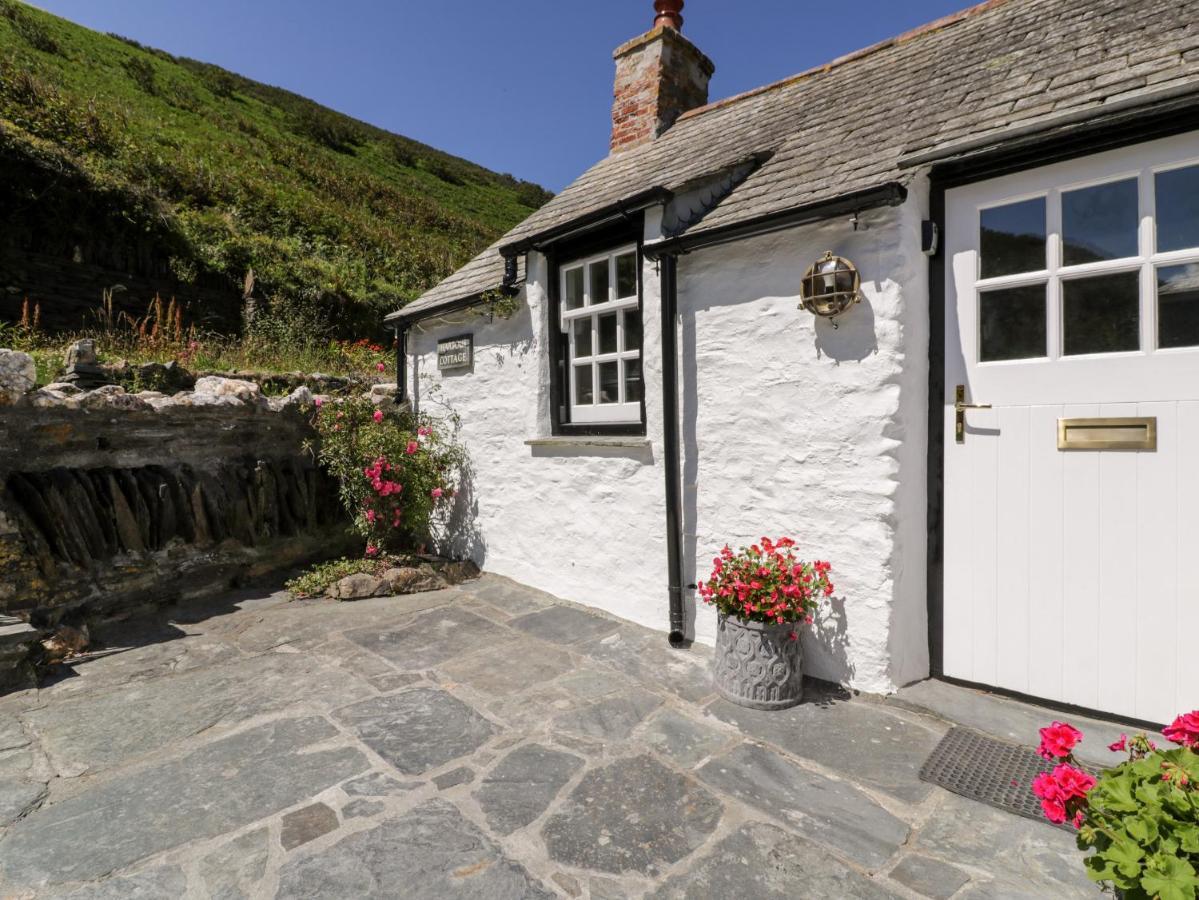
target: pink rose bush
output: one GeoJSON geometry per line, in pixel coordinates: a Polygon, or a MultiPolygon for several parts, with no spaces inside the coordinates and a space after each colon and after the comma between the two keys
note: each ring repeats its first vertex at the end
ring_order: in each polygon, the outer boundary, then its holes
{"type": "Polygon", "coordinates": [[[1072,753],[1084,736],[1070,725],[1058,721],[1040,730],[1039,755],[1057,764],[1034,779],[1031,788],[1048,820],[1056,824],[1070,823],[1078,832],[1078,848],[1093,852],[1084,860],[1090,878],[1118,890],[1127,900],[1195,900],[1199,893],[1199,753],[1199,710],[1180,715],[1161,733],[1177,747],[1161,750],[1145,735],[1123,736],[1108,746],[1110,751],[1127,753],[1127,760],[1096,775],[1079,766],[1072,753]]]}
{"type": "Polygon", "coordinates": [[[341,500],[367,544],[367,556],[372,558],[393,551],[417,548],[428,540],[433,521],[451,501],[466,454],[453,438],[454,422],[442,423],[404,411],[386,413],[361,397],[317,406],[312,421],[320,437],[319,459],[339,481],[341,500]]]}
{"type": "MultiPolygon", "coordinates": [[[[701,598],[724,615],[750,621],[811,624],[819,603],[833,593],[834,588],[828,576],[832,565],[825,561],[805,562],[795,557],[795,540],[788,537],[773,539],[763,537],[760,541],[735,553],[727,544],[713,560],[712,575],[698,587],[701,598]]],[[[792,631],[792,640],[799,636],[792,631]]]]}

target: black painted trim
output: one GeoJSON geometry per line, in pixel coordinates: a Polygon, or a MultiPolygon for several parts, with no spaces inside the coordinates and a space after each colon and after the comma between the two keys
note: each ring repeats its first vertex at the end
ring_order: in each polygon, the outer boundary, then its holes
{"type": "Polygon", "coordinates": [[[536,249],[541,250],[552,244],[563,242],[577,233],[596,229],[612,221],[629,220],[640,215],[647,207],[668,202],[673,196],[672,192],[661,186],[655,186],[626,198],[607,205],[587,214],[514,242],[499,246],[498,251],[502,256],[511,257],[536,249]]]}

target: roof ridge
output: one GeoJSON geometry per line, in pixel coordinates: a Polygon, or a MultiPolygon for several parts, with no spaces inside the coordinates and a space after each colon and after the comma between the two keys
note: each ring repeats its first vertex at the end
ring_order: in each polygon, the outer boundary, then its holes
{"type": "Polygon", "coordinates": [[[854,51],[780,80],[692,109],[681,115],[677,121],[686,120],[797,82],[859,60],[929,33],[939,31],[1011,1],[1007,0],[985,0],[979,3],[863,48],[854,51]]]}

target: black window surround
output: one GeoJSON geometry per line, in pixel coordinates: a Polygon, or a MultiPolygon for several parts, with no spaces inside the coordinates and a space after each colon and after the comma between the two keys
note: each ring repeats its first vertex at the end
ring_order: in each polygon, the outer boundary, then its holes
{"type": "MultiPolygon", "coordinates": [[[[644,258],[642,245],[643,216],[635,213],[617,225],[594,231],[569,241],[556,243],[542,251],[547,257],[547,286],[550,365],[551,433],[555,436],[642,436],[646,435],[645,391],[643,387],[640,403],[640,421],[616,423],[578,423],[570,421],[569,382],[569,339],[561,328],[561,268],[583,258],[635,244],[637,256],[637,309],[644,323],[643,298],[644,294],[643,273],[644,258]]],[[[644,378],[644,341],[642,351],[642,378],[644,378]]]]}

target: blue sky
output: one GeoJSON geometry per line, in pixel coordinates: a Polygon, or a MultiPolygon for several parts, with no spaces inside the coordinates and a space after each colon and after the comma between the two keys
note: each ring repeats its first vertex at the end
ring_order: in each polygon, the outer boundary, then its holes
{"type": "MultiPolygon", "coordinates": [[[[203,0],[33,0],[35,5],[99,31],[115,32],[173,53],[215,63],[257,80],[284,87],[356,117],[557,191],[607,152],[613,70],[612,49],[648,28],[652,21],[652,0],[203,0]]],[[[685,33],[717,64],[710,94],[714,100],[772,82],[970,5],[970,0],[688,0],[685,33]]]]}

